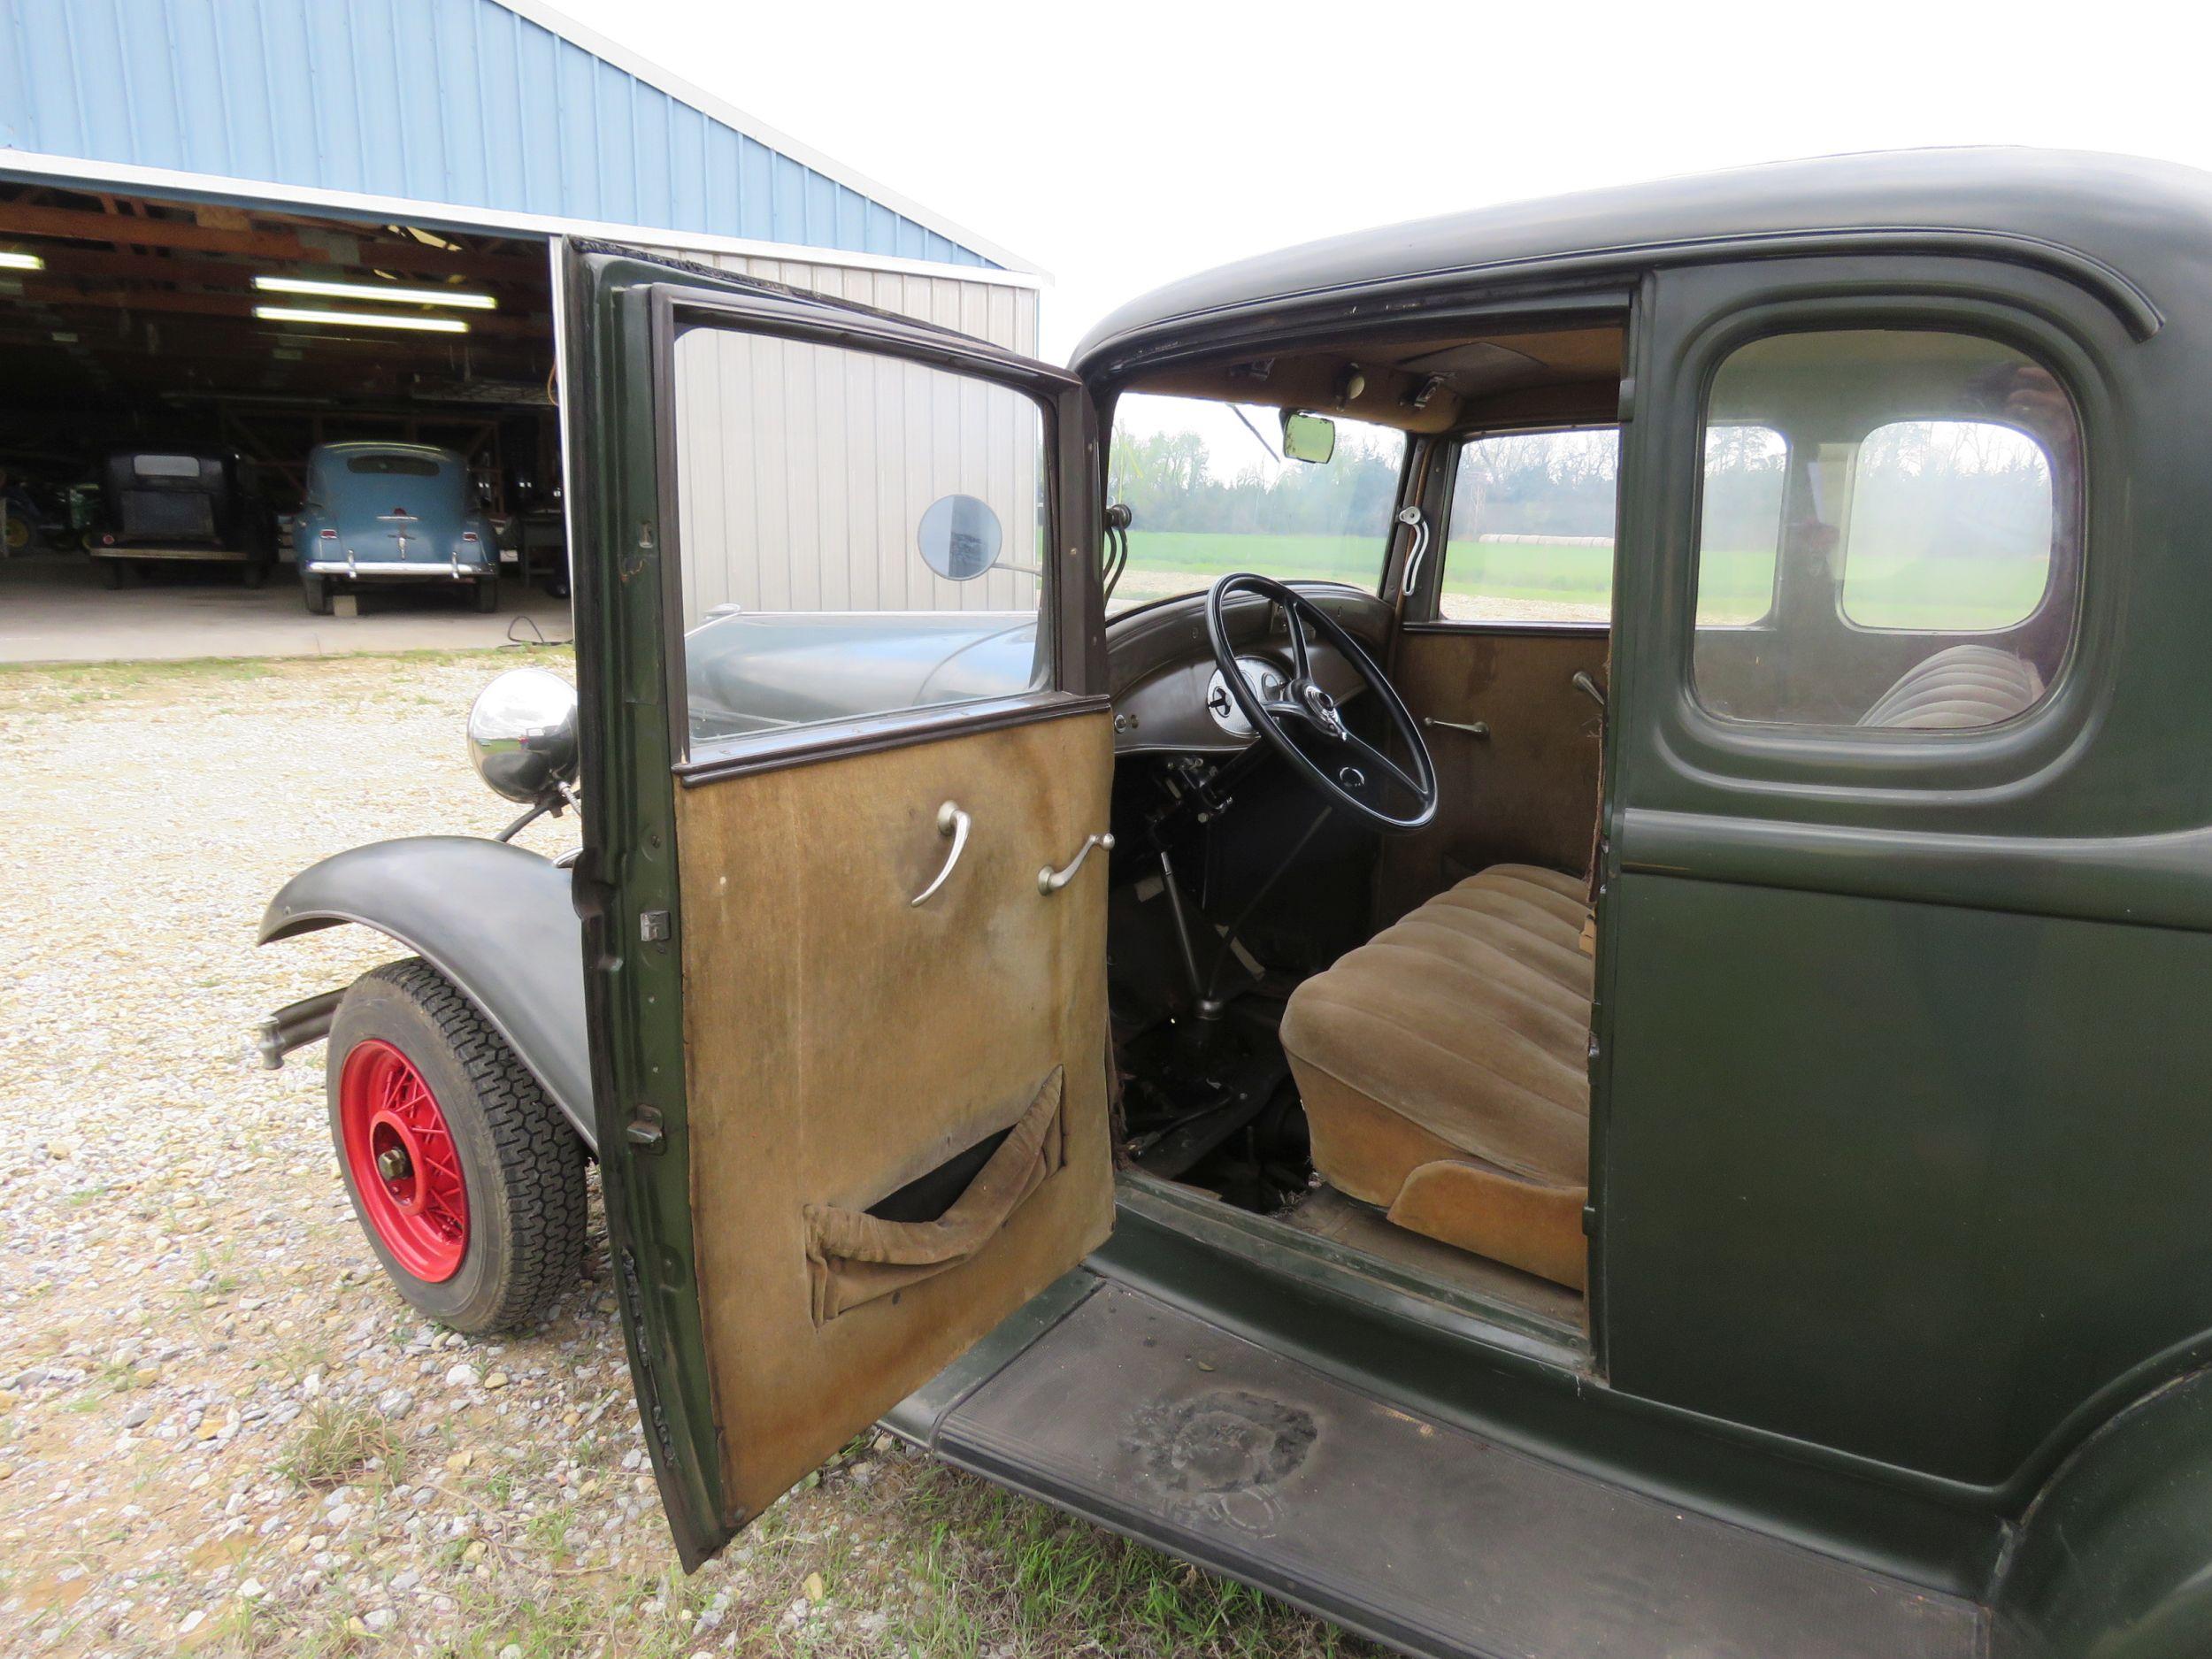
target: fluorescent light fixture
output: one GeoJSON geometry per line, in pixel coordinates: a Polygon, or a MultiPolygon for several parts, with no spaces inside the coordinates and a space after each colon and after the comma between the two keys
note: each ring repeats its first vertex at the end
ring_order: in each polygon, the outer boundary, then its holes
{"type": "Polygon", "coordinates": [[[35,254],[8,250],[0,250],[0,269],[35,272],[45,269],[45,262],[42,257],[35,254]]]}
{"type": "Polygon", "coordinates": [[[257,319],[270,321],[391,329],[449,334],[469,333],[469,323],[458,319],[398,314],[381,314],[257,304],[253,313],[257,319]]]}
{"type": "Polygon", "coordinates": [[[273,275],[257,275],[253,278],[253,287],[266,291],[332,298],[434,304],[460,309],[495,310],[497,303],[493,296],[449,289],[411,288],[380,284],[351,283],[273,275]]]}

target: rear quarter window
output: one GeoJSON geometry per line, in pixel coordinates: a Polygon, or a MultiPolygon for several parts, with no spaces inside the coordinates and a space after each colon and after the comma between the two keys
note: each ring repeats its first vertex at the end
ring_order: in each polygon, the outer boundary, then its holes
{"type": "Polygon", "coordinates": [[[2081,583],[2082,438],[2071,398],[2047,368],[2002,342],[1953,331],[1861,328],[1776,334],[1740,347],[1721,362],[1709,391],[1704,433],[1693,679],[1699,703],[1723,718],[1794,726],[1969,731],[2019,718],[2047,696],[2071,641],[2081,583]]]}
{"type": "Polygon", "coordinates": [[[1885,424],[1861,441],[1855,458],[1843,553],[1842,609],[1847,618],[1862,627],[1978,633],[2011,626],[2029,618],[2043,599],[2051,572],[2054,495],[2051,459],[2039,440],[2018,428],[1987,420],[1920,419],[1885,424]]]}
{"type": "Polygon", "coordinates": [[[362,474],[434,478],[439,475],[442,469],[442,464],[436,460],[421,457],[403,455],[361,455],[347,457],[348,472],[362,474]]]}

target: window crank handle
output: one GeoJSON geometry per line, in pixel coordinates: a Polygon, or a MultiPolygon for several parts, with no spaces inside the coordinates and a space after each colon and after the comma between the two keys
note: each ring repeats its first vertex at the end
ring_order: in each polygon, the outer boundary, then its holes
{"type": "Polygon", "coordinates": [[[952,843],[943,866],[925,889],[910,901],[910,908],[921,906],[940,890],[952,873],[964,853],[972,824],[971,816],[951,801],[947,801],[940,807],[936,818],[936,827],[941,836],[950,837],[952,843]]]}
{"type": "Polygon", "coordinates": [[[1071,861],[1063,869],[1056,872],[1048,865],[1041,869],[1037,877],[1040,894],[1048,895],[1060,890],[1074,879],[1092,849],[1096,847],[1110,853],[1115,844],[1115,839],[1110,832],[1088,836],[1071,861]]]}

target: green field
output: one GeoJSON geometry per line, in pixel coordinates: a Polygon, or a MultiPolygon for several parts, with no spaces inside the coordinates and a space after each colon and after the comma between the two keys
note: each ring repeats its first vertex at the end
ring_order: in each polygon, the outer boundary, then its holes
{"type": "MultiPolygon", "coordinates": [[[[1889,557],[1861,552],[1855,558],[1844,597],[1850,619],[1864,626],[1968,632],[2008,626],[2033,610],[2048,572],[2042,559],[1889,557]]],[[[1113,598],[1113,611],[1201,588],[1223,573],[1245,569],[1287,580],[1340,580],[1374,590],[1382,557],[1374,537],[1138,531],[1130,534],[1130,562],[1113,598]]],[[[1472,620],[1489,614],[1530,618],[1552,611],[1577,619],[1596,619],[1609,609],[1614,553],[1608,547],[1553,542],[1465,542],[1448,548],[1440,607],[1448,617],[1472,620]]],[[[1701,556],[1700,620],[1710,626],[1757,621],[1770,607],[1775,559],[1774,552],[1709,549],[1701,556]]]]}

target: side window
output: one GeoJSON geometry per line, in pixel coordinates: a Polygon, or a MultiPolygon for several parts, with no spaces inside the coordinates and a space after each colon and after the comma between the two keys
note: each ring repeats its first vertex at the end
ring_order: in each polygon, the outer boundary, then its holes
{"type": "Polygon", "coordinates": [[[2054,496],[2049,456],[2036,439],[2016,428],[1988,420],[1918,420],[1886,424],[1862,441],[1855,460],[1843,556],[1842,609],[1847,619],[1870,628],[1968,632],[2008,628],[2030,617],[2044,598],[2050,575],[2054,496]]]}
{"type": "Polygon", "coordinates": [[[1021,693],[1045,684],[1049,664],[1039,618],[1049,524],[1046,413],[1024,392],[948,370],[837,346],[697,326],[677,337],[672,396],[685,680],[690,742],[695,746],[802,726],[1021,693]]]}
{"type": "Polygon", "coordinates": [[[2047,695],[2071,639],[2080,580],[2080,432],[2070,397],[2041,365],[1997,341],[1951,332],[1863,329],[1776,334],[1740,348],[1721,364],[1707,399],[1694,686],[1705,708],[1730,718],[1800,725],[1962,730],[1996,725],[2027,711],[2047,695]]]}
{"type": "Polygon", "coordinates": [[[1437,612],[1446,621],[1609,624],[1619,446],[1617,428],[1488,435],[1463,442],[1455,465],[1437,612]]]}
{"type": "Polygon", "coordinates": [[[1705,466],[1701,515],[1701,565],[1697,613],[1699,626],[1743,626],[1760,623],[1771,616],[1779,552],[1788,449],[1786,441],[1770,427],[1754,424],[1709,425],[1704,440],[1705,466]]]}

